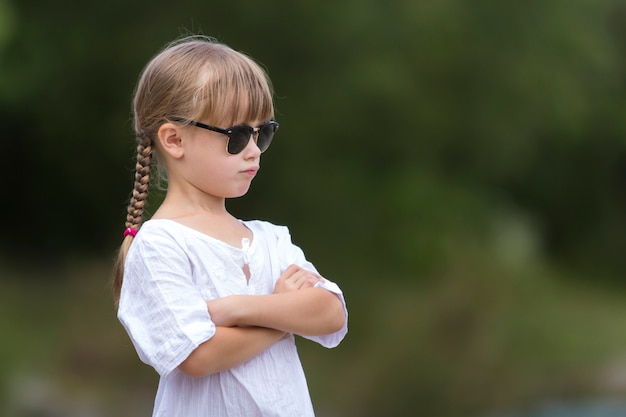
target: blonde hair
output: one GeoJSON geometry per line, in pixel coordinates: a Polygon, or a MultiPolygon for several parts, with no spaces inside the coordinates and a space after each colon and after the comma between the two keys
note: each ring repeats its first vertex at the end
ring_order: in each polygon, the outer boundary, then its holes
{"type": "MultiPolygon", "coordinates": [[[[134,127],[137,143],[137,151],[134,186],[127,211],[125,228],[137,231],[143,222],[143,214],[151,179],[151,166],[156,153],[154,142],[158,130],[163,123],[181,120],[201,120],[210,124],[226,127],[243,120],[271,120],[274,115],[272,86],[266,72],[248,56],[206,36],[194,35],[179,39],[169,44],[148,63],[141,73],[135,91],[133,102],[134,127]]],[[[123,278],[126,255],[135,235],[126,232],[114,266],[113,288],[116,304],[119,300],[123,278]]]]}

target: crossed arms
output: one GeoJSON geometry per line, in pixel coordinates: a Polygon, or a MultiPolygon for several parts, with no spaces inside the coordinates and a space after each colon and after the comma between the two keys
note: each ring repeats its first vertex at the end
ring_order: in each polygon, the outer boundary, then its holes
{"type": "Polygon", "coordinates": [[[310,336],[330,334],[341,329],[346,321],[342,303],[336,294],[321,288],[314,288],[315,284],[322,279],[316,274],[292,264],[279,278],[271,295],[235,295],[207,301],[209,313],[217,328],[213,337],[196,348],[179,367],[181,371],[191,376],[202,376],[232,368],[252,358],[268,348],[288,333],[310,336]]]}

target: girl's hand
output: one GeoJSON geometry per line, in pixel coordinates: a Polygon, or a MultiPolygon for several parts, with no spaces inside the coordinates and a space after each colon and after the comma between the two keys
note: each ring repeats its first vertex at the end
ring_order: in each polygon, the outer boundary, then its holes
{"type": "MultiPolygon", "coordinates": [[[[212,320],[216,326],[229,327],[255,325],[260,325],[255,322],[250,323],[251,305],[259,296],[241,295],[232,295],[206,301],[208,311],[212,320]],[[253,300],[249,297],[255,297],[253,300]]],[[[296,265],[290,265],[281,275],[276,282],[273,294],[285,293],[307,288],[311,288],[324,279],[316,273],[302,268],[296,265]]],[[[259,312],[253,308],[252,311],[259,312]]]]}
{"type": "Polygon", "coordinates": [[[304,288],[310,288],[312,287],[323,279],[322,277],[315,273],[304,269],[296,265],[290,265],[281,275],[276,282],[273,294],[282,293],[297,290],[304,288]]]}

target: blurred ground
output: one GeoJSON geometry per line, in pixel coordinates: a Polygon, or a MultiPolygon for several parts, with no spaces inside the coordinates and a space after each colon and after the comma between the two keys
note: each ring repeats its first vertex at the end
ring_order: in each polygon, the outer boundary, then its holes
{"type": "MultiPolygon", "coordinates": [[[[392,286],[382,279],[352,280],[343,285],[350,311],[350,330],[345,342],[331,351],[304,340],[298,342],[316,408],[320,415],[353,417],[418,415],[473,417],[501,410],[531,409],[549,401],[575,402],[608,399],[626,395],[626,306],[623,291],[565,283],[557,275],[531,268],[524,272],[513,272],[501,266],[469,258],[429,285],[392,286]]],[[[156,372],[140,363],[124,331],[116,319],[108,285],[109,264],[101,260],[77,260],[57,269],[39,270],[37,266],[24,271],[5,267],[0,287],[3,340],[1,347],[2,395],[6,417],[39,416],[149,416],[157,382],[156,372]]]]}

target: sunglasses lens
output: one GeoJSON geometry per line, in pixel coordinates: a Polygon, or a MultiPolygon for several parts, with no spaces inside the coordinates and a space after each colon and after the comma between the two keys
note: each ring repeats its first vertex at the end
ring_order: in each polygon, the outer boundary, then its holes
{"type": "MultiPolygon", "coordinates": [[[[230,129],[227,151],[231,154],[237,154],[243,151],[247,145],[254,131],[254,129],[248,126],[237,126],[230,129]]],[[[259,131],[257,133],[257,140],[256,142],[261,152],[264,152],[269,146],[278,127],[278,123],[272,121],[267,123],[260,127],[259,131]]]]}
{"type": "Polygon", "coordinates": [[[262,153],[267,150],[272,140],[277,127],[277,124],[271,122],[262,126],[258,134],[257,145],[262,153]]]}
{"type": "Polygon", "coordinates": [[[231,154],[237,154],[244,150],[252,134],[252,128],[245,126],[239,126],[232,128],[229,137],[227,151],[231,154]]]}

